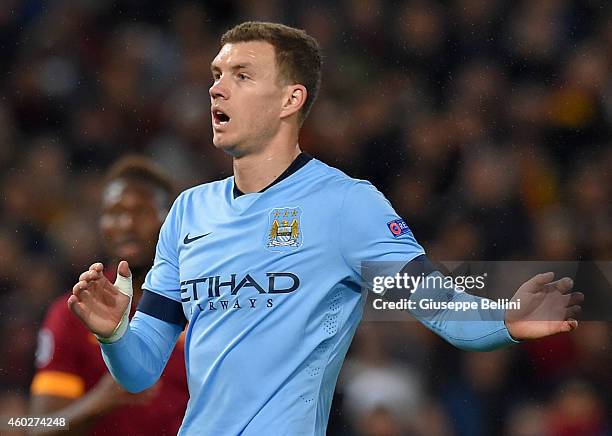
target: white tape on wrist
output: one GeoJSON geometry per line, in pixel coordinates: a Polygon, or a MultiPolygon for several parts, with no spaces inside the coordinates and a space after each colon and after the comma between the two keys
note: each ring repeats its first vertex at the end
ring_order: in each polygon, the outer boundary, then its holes
{"type": "Polygon", "coordinates": [[[114,284],[119,290],[123,294],[129,297],[129,302],[124,312],[120,321],[109,337],[102,337],[98,335],[95,335],[99,342],[108,344],[118,341],[126,332],[129,322],[129,317],[133,295],[132,280],[132,276],[124,277],[118,273],[114,284]]]}

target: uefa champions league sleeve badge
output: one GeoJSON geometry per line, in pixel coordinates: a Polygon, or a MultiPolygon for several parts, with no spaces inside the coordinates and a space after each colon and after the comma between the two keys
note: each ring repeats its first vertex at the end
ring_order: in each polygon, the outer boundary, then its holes
{"type": "Polygon", "coordinates": [[[270,211],[267,229],[266,242],[266,248],[275,251],[285,251],[298,248],[302,245],[302,241],[303,237],[301,225],[301,218],[302,212],[299,207],[288,207],[284,208],[275,208],[270,211]]]}

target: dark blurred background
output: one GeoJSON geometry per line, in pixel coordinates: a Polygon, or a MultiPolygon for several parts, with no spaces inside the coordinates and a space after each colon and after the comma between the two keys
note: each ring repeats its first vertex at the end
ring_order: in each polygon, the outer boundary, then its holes
{"type": "MultiPolygon", "coordinates": [[[[97,228],[101,179],[106,168],[123,153],[144,153],[160,163],[185,187],[231,175],[231,159],[212,147],[208,91],[211,81],[209,66],[224,30],[246,19],[277,21],[303,28],[318,39],[325,53],[322,90],[301,136],[302,149],[355,177],[371,180],[389,199],[434,260],[612,260],[612,7],[604,0],[315,1],[186,1],[4,0],[0,1],[0,323],[3,345],[0,355],[0,415],[26,414],[38,325],[50,301],[70,289],[80,273],[102,254],[97,228]]],[[[353,344],[337,389],[328,433],[334,435],[612,435],[612,337],[610,323],[583,323],[576,332],[491,353],[458,352],[414,322],[394,323],[364,322],[353,344]]]]}

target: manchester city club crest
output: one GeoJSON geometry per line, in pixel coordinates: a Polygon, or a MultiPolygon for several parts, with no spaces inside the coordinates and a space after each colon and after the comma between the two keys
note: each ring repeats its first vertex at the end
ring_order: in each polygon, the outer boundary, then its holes
{"type": "Polygon", "coordinates": [[[267,248],[274,250],[293,249],[297,248],[302,245],[301,210],[299,207],[288,207],[286,208],[278,208],[272,209],[269,215],[269,221],[267,239],[267,248]]]}

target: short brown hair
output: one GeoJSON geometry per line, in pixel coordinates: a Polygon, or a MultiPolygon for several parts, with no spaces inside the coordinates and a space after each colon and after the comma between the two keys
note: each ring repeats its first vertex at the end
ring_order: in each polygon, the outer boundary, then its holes
{"type": "Polygon", "coordinates": [[[321,80],[321,68],[322,60],[320,47],[316,39],[309,35],[303,30],[276,23],[248,21],[240,24],[232,28],[223,34],[220,41],[221,46],[230,43],[256,41],[264,41],[269,43],[274,47],[276,60],[279,71],[279,77],[290,83],[302,84],[307,90],[307,98],[301,110],[301,123],[305,120],[317,96],[321,80]]]}
{"type": "Polygon", "coordinates": [[[163,198],[159,198],[160,206],[165,209],[169,209],[176,195],[176,187],[172,180],[161,167],[151,160],[143,156],[137,155],[126,155],[118,160],[107,170],[105,178],[105,185],[108,185],[116,180],[123,180],[133,182],[142,183],[154,189],[163,193],[163,198]]]}

